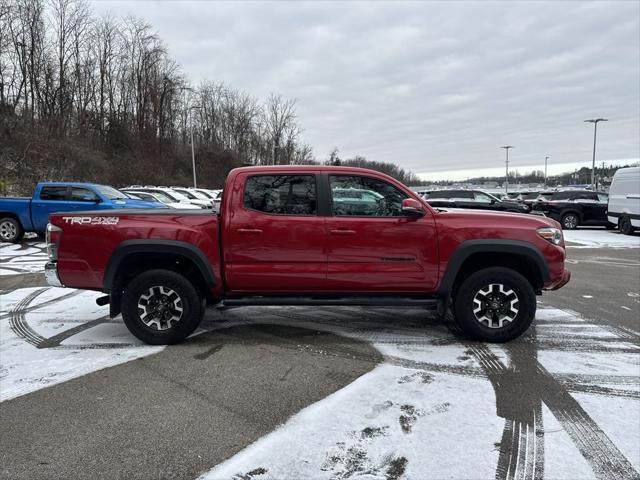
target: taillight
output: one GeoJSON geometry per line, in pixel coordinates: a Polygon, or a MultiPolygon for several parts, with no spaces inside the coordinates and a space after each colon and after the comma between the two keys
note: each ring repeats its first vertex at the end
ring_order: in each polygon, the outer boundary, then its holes
{"type": "Polygon", "coordinates": [[[50,260],[54,261],[58,259],[57,258],[58,246],[62,232],[62,229],[50,223],[47,224],[46,234],[47,252],[50,260]]]}

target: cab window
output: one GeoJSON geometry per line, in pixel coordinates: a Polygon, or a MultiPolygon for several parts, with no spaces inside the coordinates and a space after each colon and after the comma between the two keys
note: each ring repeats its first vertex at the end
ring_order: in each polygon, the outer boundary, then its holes
{"type": "Polygon", "coordinates": [[[339,175],[333,175],[329,177],[332,200],[332,213],[336,216],[368,216],[389,217],[402,216],[401,203],[407,196],[397,188],[383,181],[368,177],[339,175]]]}
{"type": "Polygon", "coordinates": [[[248,177],[244,187],[244,207],[269,214],[288,215],[317,215],[317,207],[316,182],[314,175],[262,175],[248,177]]]}

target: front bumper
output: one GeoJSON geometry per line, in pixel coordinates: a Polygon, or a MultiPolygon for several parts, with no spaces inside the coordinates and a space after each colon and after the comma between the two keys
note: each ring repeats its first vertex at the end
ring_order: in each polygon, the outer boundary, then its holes
{"type": "Polygon", "coordinates": [[[556,290],[561,288],[569,282],[571,277],[571,271],[565,268],[562,275],[561,279],[557,283],[552,285],[548,288],[545,290],[556,290]]]}
{"type": "Polygon", "coordinates": [[[57,272],[57,262],[50,261],[46,263],[45,268],[45,277],[46,281],[50,286],[59,287],[64,287],[59,278],[57,272]]]}

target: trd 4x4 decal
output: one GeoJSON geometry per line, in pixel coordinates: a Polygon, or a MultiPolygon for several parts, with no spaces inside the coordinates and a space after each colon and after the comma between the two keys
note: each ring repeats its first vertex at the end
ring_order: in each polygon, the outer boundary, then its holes
{"type": "Polygon", "coordinates": [[[63,217],[64,222],[68,224],[87,225],[117,225],[119,221],[119,217],[63,217]]]}

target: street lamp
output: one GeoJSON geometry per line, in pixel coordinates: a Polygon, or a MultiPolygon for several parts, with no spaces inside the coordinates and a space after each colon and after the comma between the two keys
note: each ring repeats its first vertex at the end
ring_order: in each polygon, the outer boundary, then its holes
{"type": "Polygon", "coordinates": [[[595,192],[595,168],[596,148],[596,144],[597,126],[598,122],[603,121],[608,121],[608,119],[602,118],[598,118],[594,119],[588,119],[583,122],[594,123],[594,135],[593,150],[592,165],[591,180],[592,188],[595,192]]]}
{"type": "Polygon", "coordinates": [[[505,194],[508,193],[508,174],[509,154],[509,149],[515,148],[514,146],[508,145],[499,147],[506,150],[506,158],[505,162],[506,166],[505,183],[505,194]]]}
{"type": "Polygon", "coordinates": [[[544,184],[545,190],[547,187],[547,165],[549,156],[545,156],[545,162],[544,179],[544,184]]]}
{"type": "MultiPolygon", "coordinates": [[[[193,117],[190,115],[191,118],[190,125],[191,151],[192,157],[193,182],[194,188],[197,188],[196,174],[195,155],[194,148],[193,125],[193,117]]],[[[192,110],[199,110],[202,108],[197,106],[193,106],[189,108],[189,112],[191,113],[192,110]]]]}

